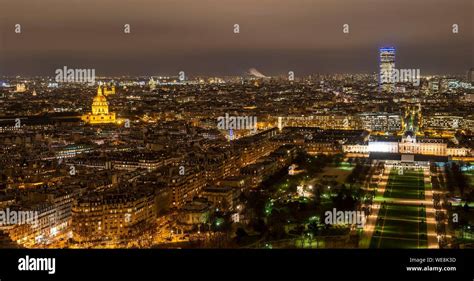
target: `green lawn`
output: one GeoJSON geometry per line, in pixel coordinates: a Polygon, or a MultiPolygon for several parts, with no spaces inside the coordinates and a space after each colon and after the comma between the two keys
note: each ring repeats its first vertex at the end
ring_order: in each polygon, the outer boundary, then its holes
{"type": "Polygon", "coordinates": [[[413,199],[424,199],[424,190],[423,177],[421,171],[404,171],[403,175],[398,175],[398,170],[392,169],[388,180],[387,187],[384,194],[384,198],[388,199],[392,198],[413,199]]]}
{"type": "Polygon", "coordinates": [[[424,199],[424,187],[422,171],[404,171],[403,175],[398,175],[398,170],[392,169],[388,181],[382,200],[386,202],[380,209],[376,226],[370,245],[371,248],[427,248],[426,225],[426,218],[425,207],[412,204],[397,204],[390,201],[394,199],[424,199]]]}

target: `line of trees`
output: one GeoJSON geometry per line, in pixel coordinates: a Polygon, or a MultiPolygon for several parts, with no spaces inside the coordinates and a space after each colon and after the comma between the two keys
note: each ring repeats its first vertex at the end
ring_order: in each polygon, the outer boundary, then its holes
{"type": "Polygon", "coordinates": [[[446,166],[446,170],[447,186],[448,190],[453,194],[454,194],[456,190],[459,190],[461,196],[464,196],[466,191],[467,191],[468,185],[468,180],[461,170],[461,166],[459,164],[455,163],[450,163],[452,164],[446,166]]]}
{"type": "Polygon", "coordinates": [[[357,183],[358,184],[362,184],[367,176],[368,173],[370,169],[370,166],[360,162],[357,162],[356,165],[349,176],[347,177],[346,182],[351,186],[357,183]]]}

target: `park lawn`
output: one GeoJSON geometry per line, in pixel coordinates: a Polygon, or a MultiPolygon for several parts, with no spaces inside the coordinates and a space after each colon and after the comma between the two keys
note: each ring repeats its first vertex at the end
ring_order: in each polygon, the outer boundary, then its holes
{"type": "Polygon", "coordinates": [[[424,199],[424,184],[423,180],[422,173],[418,171],[405,171],[403,175],[399,175],[395,169],[392,169],[391,173],[390,173],[386,188],[383,196],[387,199],[397,198],[402,199],[424,199]]]}
{"type": "Polygon", "coordinates": [[[426,229],[426,223],[422,223],[422,220],[425,220],[426,215],[423,207],[419,206],[394,204],[386,204],[386,207],[380,211],[379,216],[380,218],[377,223],[370,247],[373,248],[423,248],[427,246],[426,229]]]}
{"type": "Polygon", "coordinates": [[[397,170],[393,169],[390,174],[389,178],[389,182],[381,200],[386,202],[379,211],[378,218],[370,245],[371,248],[427,248],[427,237],[426,214],[425,207],[411,204],[396,204],[389,199],[419,199],[424,198],[424,191],[423,174],[419,171],[405,171],[403,175],[399,175],[397,170]]]}

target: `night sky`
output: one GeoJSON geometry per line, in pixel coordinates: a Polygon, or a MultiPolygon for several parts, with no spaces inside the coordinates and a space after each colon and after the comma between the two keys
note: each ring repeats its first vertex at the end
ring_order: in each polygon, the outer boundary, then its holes
{"type": "Polygon", "coordinates": [[[0,0],[0,75],[43,75],[54,76],[55,69],[65,66],[72,68],[96,68],[96,75],[174,75],[183,70],[188,75],[241,75],[253,66],[266,75],[278,75],[293,71],[298,75],[316,73],[372,73],[378,70],[378,47],[393,46],[397,49],[396,68],[421,68],[421,74],[462,74],[474,65],[474,0],[180,0],[0,0]],[[123,34],[123,24],[131,24],[131,34],[123,34]],[[22,34],[15,34],[13,26],[18,23],[22,25],[22,34]],[[341,28],[346,23],[350,25],[350,34],[344,34],[341,28]],[[233,24],[240,24],[240,34],[233,34],[233,24]],[[453,23],[459,24],[459,34],[452,34],[453,23]]]}

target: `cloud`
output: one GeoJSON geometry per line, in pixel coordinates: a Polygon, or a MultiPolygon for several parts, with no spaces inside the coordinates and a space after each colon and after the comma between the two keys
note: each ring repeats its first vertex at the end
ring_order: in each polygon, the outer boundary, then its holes
{"type": "Polygon", "coordinates": [[[371,71],[377,68],[372,62],[375,49],[382,45],[393,45],[416,65],[431,65],[430,72],[465,71],[466,64],[472,65],[473,30],[471,24],[472,0],[438,0],[360,0],[356,1],[338,0],[162,0],[44,0],[40,1],[16,0],[2,3],[0,28],[1,40],[0,61],[3,65],[0,74],[19,74],[24,73],[49,74],[48,66],[87,63],[108,73],[120,72],[124,74],[164,72],[173,72],[180,68],[203,73],[238,74],[253,66],[265,69],[269,73],[277,73],[287,68],[299,69],[304,72],[322,72],[371,71]],[[11,27],[16,23],[21,23],[24,32],[20,35],[14,34],[11,27]],[[461,33],[454,36],[450,30],[452,23],[459,23],[461,33]],[[122,28],[125,23],[131,24],[132,34],[125,35],[122,28]],[[350,34],[343,34],[341,26],[346,23],[350,25],[350,34]],[[232,26],[237,22],[240,26],[240,34],[234,34],[232,26]],[[432,60],[443,60],[440,64],[434,65],[432,60]],[[452,53],[454,49],[462,52],[452,53]]]}

